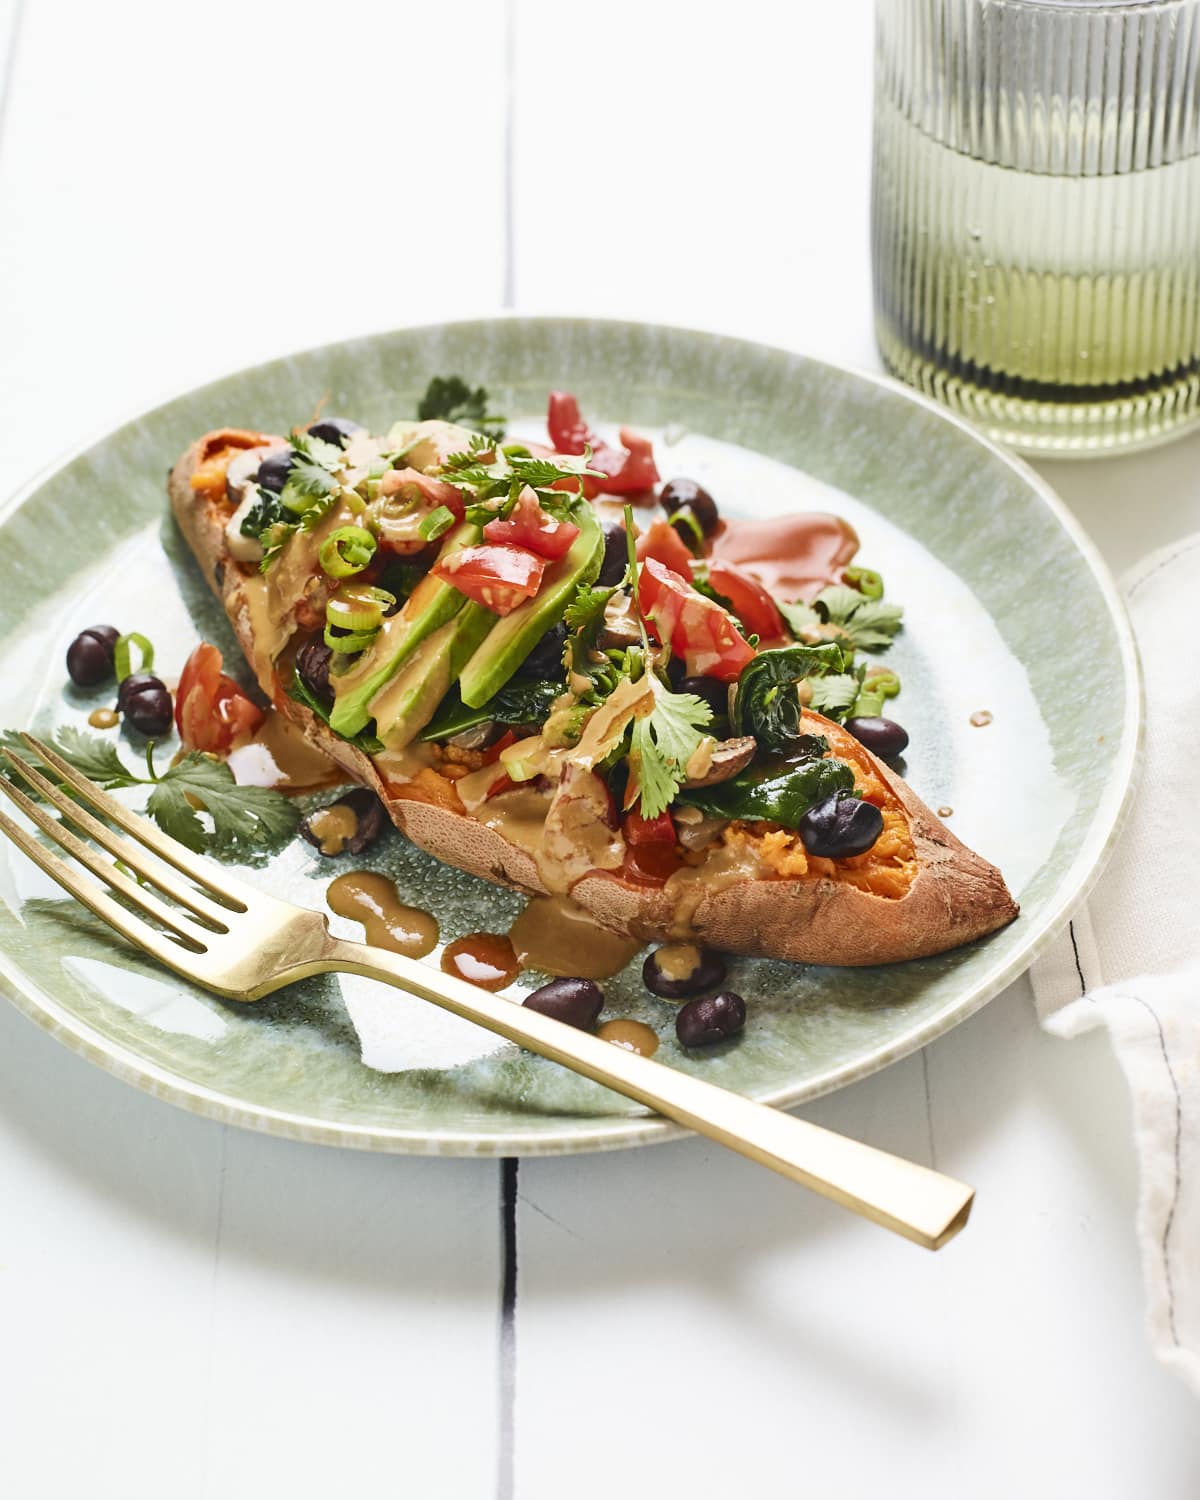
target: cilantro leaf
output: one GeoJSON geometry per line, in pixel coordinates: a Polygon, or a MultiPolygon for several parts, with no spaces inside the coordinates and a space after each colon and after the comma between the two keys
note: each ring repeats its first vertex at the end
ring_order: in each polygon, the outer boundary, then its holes
{"type": "Polygon", "coordinates": [[[840,718],[853,705],[859,694],[859,679],[853,674],[844,673],[810,677],[808,681],[811,692],[810,707],[828,717],[840,718]]]}
{"type": "Polygon", "coordinates": [[[857,590],[841,584],[827,587],[813,599],[813,606],[825,622],[840,628],[848,645],[856,649],[883,649],[890,645],[901,625],[903,607],[880,599],[869,599],[857,590]]]}
{"type": "Polygon", "coordinates": [[[819,626],[824,623],[819,612],[810,605],[802,601],[792,602],[776,600],[776,604],[793,635],[800,637],[805,631],[819,626]]]}
{"type": "Polygon", "coordinates": [[[903,606],[889,603],[882,600],[868,600],[856,609],[850,619],[843,627],[846,631],[852,645],[860,649],[883,649],[890,645],[901,626],[903,606]]]}
{"type": "Polygon", "coordinates": [[[345,456],[342,448],[338,445],[317,437],[310,433],[299,431],[290,435],[289,442],[294,452],[312,464],[331,473],[335,472],[345,464],[345,456]]]}
{"type": "Polygon", "coordinates": [[[587,630],[602,623],[607,603],[617,591],[617,586],[607,587],[580,586],[564,612],[564,620],[569,630],[587,630]]]}
{"type": "MultiPolygon", "coordinates": [[[[130,772],[121,759],[112,743],[69,726],[58,731],[55,735],[42,737],[44,741],[75,769],[104,788],[111,789],[140,784],[142,778],[130,772]]],[[[11,750],[32,763],[46,778],[58,783],[61,779],[52,768],[42,764],[14,731],[4,731],[0,736],[0,746],[11,750]]],[[[5,760],[3,767],[5,773],[15,778],[17,774],[5,760]]],[[[30,788],[22,781],[27,793],[30,788]]]]}
{"type": "Polygon", "coordinates": [[[299,810],[285,795],[265,788],[239,785],[226,764],[197,752],[189,752],[154,785],[146,809],[164,831],[197,852],[210,848],[228,854],[259,852],[292,836],[299,820],[299,810]],[[194,798],[211,817],[214,827],[209,835],[189,798],[194,798]]]}
{"type": "Polygon", "coordinates": [[[423,421],[439,419],[459,423],[492,433],[498,437],[503,435],[505,418],[487,413],[488,395],[486,388],[482,386],[472,390],[459,375],[446,377],[435,376],[431,379],[417,409],[418,418],[423,421]]]}
{"type": "Polygon", "coordinates": [[[649,715],[637,719],[633,722],[630,757],[637,768],[641,815],[647,819],[659,816],[672,802],[686,776],[687,764],[700,745],[705,727],[712,721],[712,709],[694,694],[678,694],[663,690],[656,693],[655,707],[649,715]]]}

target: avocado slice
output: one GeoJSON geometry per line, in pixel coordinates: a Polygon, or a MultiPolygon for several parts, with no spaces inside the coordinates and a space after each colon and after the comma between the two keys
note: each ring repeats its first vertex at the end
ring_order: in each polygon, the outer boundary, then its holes
{"type": "Polygon", "coordinates": [[[410,743],[431,720],[446,693],[461,669],[496,623],[497,615],[478,604],[471,602],[456,615],[425,636],[410,653],[399,669],[371,701],[369,711],[376,721],[377,733],[386,750],[400,749],[410,743]]]}
{"type": "MultiPolygon", "coordinates": [[[[456,615],[466,602],[463,593],[427,573],[416,586],[400,611],[385,620],[375,640],[347,672],[330,676],[336,700],[329,716],[330,727],[341,736],[349,739],[363,730],[373,716],[371,701],[396,672],[419,643],[456,615]]],[[[463,547],[477,543],[482,535],[478,527],[463,523],[448,534],[438,555],[439,562],[463,547]]]]}
{"type": "Polygon", "coordinates": [[[599,572],[604,550],[604,536],[592,506],[579,506],[572,518],[580,525],[580,534],[564,557],[547,567],[538,594],[501,619],[464,666],[458,683],[463,703],[472,708],[482,707],[515,673],[540,638],[560,620],[577,586],[591,584],[599,572]]]}

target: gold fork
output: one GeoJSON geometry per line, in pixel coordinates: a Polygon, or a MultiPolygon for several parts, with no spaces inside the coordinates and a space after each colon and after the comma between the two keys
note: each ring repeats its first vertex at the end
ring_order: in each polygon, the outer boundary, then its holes
{"type": "Polygon", "coordinates": [[[938,1250],[966,1224],[974,1191],[962,1183],[618,1047],[401,955],[333,937],[322,914],[278,900],[224,874],[93,784],[42,742],[22,734],[23,743],[73,791],[72,798],[16,753],[4,752],[14,769],[78,834],[2,776],[0,789],[50,840],[123,900],[119,900],[0,811],[0,829],[50,877],[136,946],[194,983],[229,1000],[254,1001],[304,977],[327,972],[346,972],[382,981],[431,1002],[599,1082],[927,1248],[938,1250]],[[120,862],[113,865],[95,846],[120,862]]]}

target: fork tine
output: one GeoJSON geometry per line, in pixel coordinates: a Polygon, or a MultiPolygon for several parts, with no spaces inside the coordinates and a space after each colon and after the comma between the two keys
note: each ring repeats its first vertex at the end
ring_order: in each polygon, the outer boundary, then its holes
{"type": "Polygon", "coordinates": [[[221,884],[215,883],[208,863],[165,834],[146,819],[134,813],[82,775],[45,744],[25,732],[20,738],[46,764],[53,768],[71,788],[109,819],[182,873],[204,887],[232,910],[241,913],[248,911],[257,894],[252,889],[228,875],[223,875],[221,884]]]}
{"type": "Polygon", "coordinates": [[[186,975],[193,971],[197,955],[151,927],[117,902],[102,889],[52,853],[0,810],[0,830],[50,877],[103,921],[132,943],[171,968],[186,975]]]}
{"type": "Polygon", "coordinates": [[[5,779],[0,779],[0,791],[44,832],[92,874],[120,893],[143,913],[152,916],[177,937],[193,952],[204,952],[205,948],[196,935],[179,924],[184,914],[169,907],[157,897],[101,858],[93,848],[84,842],[20,790],[5,779]]]}
{"type": "Polygon", "coordinates": [[[229,930],[227,919],[233,915],[228,908],[211,901],[156,861],[147,859],[145,847],[115,832],[80,806],[78,802],[63,793],[26,761],[7,749],[4,755],[26,782],[96,843],[121,860],[138,875],[149,881],[212,930],[223,933],[229,930]]]}

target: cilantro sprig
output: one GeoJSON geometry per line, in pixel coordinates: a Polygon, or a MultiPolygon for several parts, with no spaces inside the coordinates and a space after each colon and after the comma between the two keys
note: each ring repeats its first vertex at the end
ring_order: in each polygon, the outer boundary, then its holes
{"type": "MultiPolygon", "coordinates": [[[[238,784],[226,763],[199,752],[189,752],[160,775],[154,766],[153,743],[147,747],[147,776],[131,771],[112,744],[72,727],[63,727],[46,742],[75,769],[106,790],[151,787],[145,810],[165,833],[195,852],[242,858],[262,853],[292,837],[299,820],[299,811],[291,800],[276,790],[238,784]]],[[[0,745],[28,758],[30,752],[14,731],[0,732],[0,745]]],[[[49,767],[38,765],[43,774],[55,782],[62,781],[49,767]]],[[[29,790],[6,762],[5,774],[29,790]]]]}
{"type": "Polygon", "coordinates": [[[853,649],[882,650],[890,646],[902,624],[903,606],[890,603],[881,598],[870,598],[858,590],[843,584],[834,584],[822,590],[810,604],[780,602],[779,607],[792,633],[800,637],[805,631],[826,625],[835,627],[839,640],[853,649]]]}
{"type": "Polygon", "coordinates": [[[433,420],[440,419],[469,426],[498,438],[503,436],[506,421],[504,417],[488,413],[488,391],[481,385],[473,390],[458,374],[446,377],[435,376],[431,379],[418,406],[417,415],[420,420],[433,420]]]}
{"type": "Polygon", "coordinates": [[[699,748],[712,718],[712,708],[696,695],[675,693],[661,687],[656,681],[654,710],[648,715],[635,719],[632,728],[630,757],[638,776],[641,815],[648,820],[657,817],[669,807],[686,779],[688,763],[699,748]]]}

